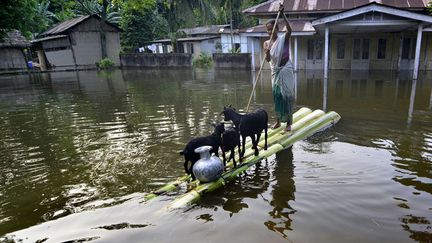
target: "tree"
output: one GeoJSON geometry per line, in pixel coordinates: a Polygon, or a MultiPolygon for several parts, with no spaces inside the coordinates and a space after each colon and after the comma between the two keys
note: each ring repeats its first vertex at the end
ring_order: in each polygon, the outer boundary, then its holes
{"type": "Polygon", "coordinates": [[[430,15],[432,15],[432,1],[429,1],[427,8],[427,10],[430,15]]]}
{"type": "Polygon", "coordinates": [[[156,2],[147,0],[147,1],[134,2],[132,1],[125,2],[122,7],[122,16],[120,25],[123,30],[121,38],[123,50],[130,52],[146,43],[146,42],[151,41],[157,38],[165,37],[168,35],[170,27],[167,21],[158,11],[158,6],[156,2]]]}
{"type": "Polygon", "coordinates": [[[77,0],[77,5],[75,11],[78,16],[90,15],[94,15],[95,14],[99,16],[106,21],[113,24],[119,24],[120,22],[121,16],[118,10],[119,10],[119,6],[112,3],[113,1],[109,2],[108,0],[103,0],[101,5],[98,0],[79,0],[78,2],[77,0]]]}
{"type": "Polygon", "coordinates": [[[33,36],[36,36],[44,31],[50,26],[53,24],[56,19],[56,15],[49,10],[50,6],[50,1],[48,0],[43,0],[41,1],[36,3],[35,8],[36,13],[35,18],[38,25],[34,26],[32,30],[33,36]]]}
{"type": "Polygon", "coordinates": [[[55,23],[62,22],[69,19],[73,18],[76,16],[75,11],[76,5],[76,1],[74,0],[50,0],[50,2],[49,11],[53,13],[54,15],[54,21],[55,23]]]}
{"type": "Polygon", "coordinates": [[[2,0],[0,10],[0,37],[2,38],[6,32],[16,29],[21,31],[21,32],[25,37],[30,38],[31,36],[32,30],[36,28],[38,24],[35,20],[36,18],[36,6],[37,2],[34,0],[22,0],[18,1],[14,0],[2,0]]]}

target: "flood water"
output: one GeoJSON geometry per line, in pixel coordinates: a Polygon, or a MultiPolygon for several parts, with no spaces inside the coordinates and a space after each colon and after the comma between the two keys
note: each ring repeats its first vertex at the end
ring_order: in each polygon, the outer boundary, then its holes
{"type": "MultiPolygon", "coordinates": [[[[211,133],[210,123],[221,120],[220,113],[225,105],[231,104],[241,110],[246,107],[255,73],[236,70],[118,70],[109,72],[86,71],[0,77],[0,235],[0,239],[29,242],[164,242],[432,242],[432,73],[423,73],[417,81],[412,81],[408,75],[382,71],[373,73],[331,72],[329,80],[323,80],[321,72],[297,73],[297,107],[338,111],[342,118],[335,127],[295,144],[292,149],[283,151],[254,166],[223,188],[204,196],[199,203],[183,209],[167,212],[163,208],[187,189],[183,184],[179,190],[146,202],[143,195],[183,175],[183,159],[178,153],[191,138],[211,133]]],[[[272,115],[273,104],[269,72],[264,72],[253,98],[253,107],[264,107],[272,115]]]]}

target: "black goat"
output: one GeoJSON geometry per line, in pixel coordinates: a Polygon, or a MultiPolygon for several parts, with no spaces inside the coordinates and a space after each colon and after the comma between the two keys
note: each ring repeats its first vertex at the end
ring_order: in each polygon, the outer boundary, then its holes
{"type": "Polygon", "coordinates": [[[252,141],[252,145],[255,151],[254,154],[256,156],[259,154],[258,145],[262,131],[265,130],[265,144],[264,149],[267,150],[267,140],[268,116],[267,112],[263,109],[258,109],[253,112],[242,115],[237,113],[233,107],[229,106],[230,107],[224,107],[223,113],[225,122],[231,120],[234,124],[238,130],[242,138],[242,151],[240,156],[240,160],[244,155],[245,151],[245,147],[246,137],[251,137],[252,141]]]}
{"type": "MultiPolygon", "coordinates": [[[[238,146],[238,149],[239,157],[241,153],[240,135],[236,128],[232,127],[227,129],[226,129],[221,138],[221,146],[223,158],[224,166],[226,165],[226,161],[230,161],[232,158],[233,160],[234,166],[237,167],[235,159],[235,147],[238,146]],[[230,151],[230,157],[226,160],[225,153],[226,152],[227,152],[230,151]]],[[[241,162],[241,158],[240,158],[240,162],[241,162]]]]}
{"type": "Polygon", "coordinates": [[[200,155],[194,151],[197,148],[203,146],[212,146],[210,153],[215,153],[216,156],[218,156],[218,152],[221,142],[221,134],[225,131],[223,122],[218,124],[219,125],[214,125],[214,132],[210,135],[205,137],[201,137],[195,138],[188,142],[183,151],[180,152],[180,155],[183,155],[185,159],[184,166],[186,174],[191,174],[193,180],[195,180],[195,176],[192,172],[193,164],[200,159],[200,155]],[[192,163],[190,169],[188,165],[189,160],[192,163]]]}

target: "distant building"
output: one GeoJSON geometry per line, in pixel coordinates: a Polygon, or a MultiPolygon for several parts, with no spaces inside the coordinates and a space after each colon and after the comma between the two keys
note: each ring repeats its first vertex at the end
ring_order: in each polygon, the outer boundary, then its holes
{"type": "Polygon", "coordinates": [[[30,47],[30,42],[25,39],[18,30],[14,30],[16,31],[11,31],[6,33],[6,34],[2,40],[0,40],[0,70],[12,70],[27,69],[27,64],[25,56],[24,49],[30,47]]]}
{"type": "MultiPolygon", "coordinates": [[[[417,78],[418,69],[432,70],[432,45],[430,44],[432,28],[432,17],[426,14],[427,1],[421,0],[387,1],[381,0],[377,1],[369,0],[356,1],[348,0],[298,0],[294,1],[285,1],[284,12],[291,23],[291,27],[293,31],[291,41],[291,58],[296,69],[323,69],[326,77],[326,69],[351,69],[370,70],[375,69],[404,70],[413,70],[414,78],[417,78]]],[[[280,0],[271,0],[247,9],[242,12],[248,15],[258,17],[260,25],[242,30],[239,33],[248,37],[248,51],[257,56],[255,65],[258,65],[263,56],[262,46],[268,35],[265,30],[265,23],[270,19],[276,18],[280,0]],[[252,45],[249,43],[256,43],[258,40],[258,45],[252,45]]]]}
{"type": "MultiPolygon", "coordinates": [[[[213,25],[190,28],[179,29],[178,31],[184,33],[187,37],[177,39],[178,47],[180,53],[188,53],[192,54],[194,58],[199,56],[202,51],[208,54],[218,53],[229,53],[233,48],[237,50],[241,49],[239,37],[237,30],[233,30],[233,35],[231,35],[230,25],[224,24],[226,25],[213,25]]],[[[169,53],[173,51],[172,45],[170,39],[162,39],[150,42],[148,47],[156,45],[156,49],[155,53],[169,53]]]]}
{"type": "MultiPolygon", "coordinates": [[[[102,59],[101,34],[102,22],[100,17],[96,15],[90,15],[80,17],[65,21],[40,34],[38,39],[32,41],[32,49],[37,52],[41,68],[62,69],[91,68],[96,66],[94,64],[102,59]]],[[[117,26],[107,23],[103,25],[106,35],[106,44],[107,56],[118,65],[120,64],[119,56],[120,48],[120,38],[119,34],[121,30],[117,26]]]]}

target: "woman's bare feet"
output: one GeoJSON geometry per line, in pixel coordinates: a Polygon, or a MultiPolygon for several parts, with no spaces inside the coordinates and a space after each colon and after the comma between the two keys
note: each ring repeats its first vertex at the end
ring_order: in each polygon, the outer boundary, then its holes
{"type": "Polygon", "coordinates": [[[287,125],[285,129],[284,130],[284,131],[289,132],[291,131],[291,125],[287,125]]]}
{"type": "Polygon", "coordinates": [[[279,125],[281,125],[279,121],[276,121],[275,124],[272,125],[272,129],[276,129],[277,128],[281,126],[279,125]]]}

